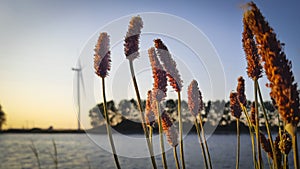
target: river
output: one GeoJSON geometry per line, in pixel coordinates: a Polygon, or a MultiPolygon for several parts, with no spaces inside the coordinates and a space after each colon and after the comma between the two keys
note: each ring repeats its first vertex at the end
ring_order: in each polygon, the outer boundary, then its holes
{"type": "MultiPolygon", "coordinates": [[[[53,139],[57,145],[58,169],[99,169],[114,168],[114,162],[111,154],[106,135],[70,134],[0,134],[0,169],[31,169],[38,168],[37,161],[30,147],[33,142],[38,151],[41,164],[41,168],[46,169],[56,168],[51,156],[54,152],[54,148],[52,142],[53,139]]],[[[122,168],[134,169],[151,168],[151,163],[149,158],[147,158],[147,150],[145,145],[136,140],[142,140],[142,135],[131,135],[124,137],[117,134],[113,136],[115,140],[117,151],[120,155],[119,158],[122,168]]],[[[208,138],[208,143],[213,164],[213,168],[220,169],[235,168],[236,154],[236,134],[215,134],[208,138]]],[[[203,163],[202,155],[198,140],[197,135],[189,135],[184,138],[185,158],[186,168],[192,169],[199,168],[204,168],[203,163]]],[[[253,168],[250,137],[246,134],[241,134],[241,148],[240,169],[253,168]]],[[[156,154],[156,160],[159,168],[162,168],[161,157],[159,154],[159,147],[157,135],[154,139],[154,145],[156,154]]],[[[170,149],[166,142],[167,154],[167,160],[169,168],[175,168],[172,149],[170,149]]],[[[269,168],[267,162],[265,153],[263,152],[263,158],[266,168],[269,168]]],[[[292,153],[290,153],[290,163],[292,160],[292,153]]],[[[291,164],[289,168],[294,168],[291,164]]]]}

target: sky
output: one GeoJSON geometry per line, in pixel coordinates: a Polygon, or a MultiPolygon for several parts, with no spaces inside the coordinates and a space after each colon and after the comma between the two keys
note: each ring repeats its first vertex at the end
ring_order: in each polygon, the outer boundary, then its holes
{"type": "MultiPolygon", "coordinates": [[[[0,0],[0,102],[7,117],[7,122],[4,128],[40,127],[45,128],[52,126],[56,128],[77,128],[76,101],[76,74],[70,69],[78,64],[78,58],[85,57],[81,66],[88,72],[92,72],[93,53],[92,49],[100,30],[116,22],[123,24],[121,33],[125,35],[130,17],[140,14],[146,17],[148,12],[165,14],[172,17],[177,17],[200,30],[214,48],[218,61],[215,65],[224,72],[210,78],[209,72],[214,72],[212,64],[205,68],[200,63],[198,73],[197,67],[193,67],[188,63],[194,61],[192,56],[181,56],[180,50],[181,44],[169,37],[159,36],[164,39],[169,49],[174,55],[180,70],[187,79],[184,83],[185,89],[193,75],[189,71],[200,75],[197,75],[205,100],[227,99],[231,90],[236,89],[236,79],[242,75],[246,80],[246,93],[249,99],[253,99],[252,90],[253,86],[246,73],[246,63],[241,41],[243,11],[240,7],[248,1],[233,0],[223,1],[192,1],[188,2],[180,1],[135,1],[127,2],[119,0],[106,2],[98,1],[55,0],[51,1],[35,0],[0,0]],[[220,79],[220,83],[211,85],[210,79],[220,79]],[[88,52],[83,54],[84,49],[91,49],[90,57],[85,56],[88,52]],[[215,85],[219,86],[211,88],[215,85]]],[[[285,43],[285,51],[289,60],[293,63],[293,71],[296,82],[300,82],[300,67],[299,63],[300,45],[299,31],[300,27],[298,7],[300,2],[296,1],[290,1],[284,2],[277,0],[275,1],[260,1],[256,2],[258,6],[277,34],[278,38],[285,43]]],[[[125,71],[127,64],[126,59],[120,59],[123,54],[122,41],[115,41],[112,51],[112,73],[107,81],[108,91],[108,100],[112,99],[117,100],[134,98],[129,79],[123,86],[117,75],[125,71]],[[126,95],[118,94],[113,94],[113,90],[118,90],[122,93],[123,88],[126,95]]],[[[89,100],[93,103],[101,102],[101,93],[99,81],[95,75],[88,74],[83,71],[86,87],[93,92],[84,96],[85,100],[89,100]]],[[[141,56],[135,67],[147,60],[146,51],[152,44],[151,40],[159,35],[144,34],[141,38],[141,56]]],[[[152,82],[144,77],[151,76],[149,68],[143,72],[142,66],[139,77],[143,92],[145,94],[152,82]]],[[[143,32],[162,26],[150,24],[150,19],[145,18],[143,32]]],[[[84,128],[89,128],[88,112],[85,110],[82,114],[84,128]]],[[[265,99],[269,100],[268,89],[263,89],[265,99]]],[[[170,32],[181,29],[183,25],[169,29],[170,32]]],[[[260,83],[263,88],[267,80],[261,79],[260,83]]],[[[169,88],[170,97],[175,93],[169,88]]],[[[142,94],[142,99],[147,95],[142,94]]]]}

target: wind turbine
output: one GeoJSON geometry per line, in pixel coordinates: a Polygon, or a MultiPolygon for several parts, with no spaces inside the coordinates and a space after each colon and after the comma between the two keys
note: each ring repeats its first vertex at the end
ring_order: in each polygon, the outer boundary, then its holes
{"type": "Polygon", "coordinates": [[[75,71],[77,74],[77,97],[78,113],[78,131],[82,130],[80,128],[80,114],[81,110],[80,103],[80,80],[81,82],[84,90],[84,83],[82,73],[82,68],[80,60],[79,59],[78,66],[77,68],[72,68],[72,71],[75,71]]]}

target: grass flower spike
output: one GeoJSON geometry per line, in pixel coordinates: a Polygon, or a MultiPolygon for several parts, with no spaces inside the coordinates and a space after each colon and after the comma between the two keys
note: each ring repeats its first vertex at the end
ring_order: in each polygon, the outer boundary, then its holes
{"type": "Polygon", "coordinates": [[[162,154],[162,161],[164,169],[168,168],[167,165],[166,157],[165,152],[163,135],[162,120],[161,113],[162,113],[160,104],[164,97],[166,97],[167,85],[167,79],[165,70],[164,70],[159,61],[157,57],[156,52],[154,47],[153,47],[148,50],[148,54],[152,70],[154,82],[153,87],[153,92],[152,96],[154,101],[153,109],[156,116],[158,120],[160,143],[162,154]]]}
{"type": "Polygon", "coordinates": [[[152,92],[150,89],[147,94],[146,106],[145,113],[146,124],[149,126],[154,126],[155,122],[155,115],[152,109],[152,92]]]}
{"type": "MultiPolygon", "coordinates": [[[[239,126],[240,118],[242,110],[242,103],[239,102],[239,96],[241,96],[241,93],[238,93],[242,91],[241,90],[241,84],[239,80],[238,90],[240,90],[239,92],[231,92],[230,95],[230,105],[231,115],[235,117],[236,118],[237,134],[237,142],[236,159],[236,169],[240,168],[239,167],[240,149],[240,135],[239,126]]],[[[241,99],[244,99],[242,96],[241,99]]]]}
{"type": "Polygon", "coordinates": [[[153,88],[153,96],[158,102],[162,101],[163,98],[166,97],[167,85],[167,74],[166,72],[161,65],[157,57],[154,47],[153,47],[148,50],[149,59],[151,64],[153,76],[154,81],[153,88]]]}
{"type": "Polygon", "coordinates": [[[94,59],[94,63],[95,73],[102,78],[105,78],[108,74],[108,70],[109,72],[111,65],[110,66],[111,58],[110,60],[109,42],[109,38],[108,34],[104,32],[105,33],[101,33],[98,39],[98,41],[95,47],[94,52],[95,50],[94,59]]]}
{"type": "Polygon", "coordinates": [[[141,32],[141,30],[143,27],[143,22],[140,16],[136,16],[132,17],[128,27],[128,31],[125,38],[124,49],[125,54],[127,59],[131,61],[139,57],[139,40],[141,32]]]}
{"type": "Polygon", "coordinates": [[[293,74],[291,70],[292,64],[287,58],[283,50],[282,43],[277,39],[273,29],[269,25],[268,23],[262,15],[260,11],[254,3],[249,3],[250,10],[245,13],[245,17],[248,22],[250,27],[254,34],[259,47],[259,53],[265,63],[264,66],[266,75],[270,82],[269,86],[271,89],[270,95],[274,100],[281,116],[286,123],[291,123],[296,127],[299,121],[300,112],[299,97],[299,93],[297,90],[297,83],[294,82],[294,78],[293,74]]]}
{"type": "Polygon", "coordinates": [[[110,119],[109,121],[107,106],[105,88],[105,77],[107,76],[108,72],[110,69],[110,61],[109,40],[109,36],[105,33],[101,33],[98,39],[98,41],[94,50],[95,51],[94,58],[94,67],[96,71],[95,72],[102,80],[102,88],[103,98],[104,114],[106,122],[106,129],[108,137],[111,147],[115,162],[116,168],[120,169],[121,168],[119,162],[114,143],[110,126],[110,119]]]}
{"type": "Polygon", "coordinates": [[[238,98],[238,93],[234,92],[231,92],[230,95],[230,105],[231,115],[235,117],[236,118],[240,118],[242,110],[239,103],[238,98]]]}
{"type": "Polygon", "coordinates": [[[160,40],[162,39],[155,39],[154,42],[155,48],[157,49],[157,53],[159,57],[163,64],[164,68],[167,73],[168,80],[170,83],[170,84],[177,93],[178,95],[178,109],[179,129],[180,149],[180,157],[182,165],[182,168],[185,169],[184,155],[183,144],[183,127],[181,113],[181,95],[180,93],[182,89],[182,81],[178,69],[177,71],[176,63],[173,59],[165,44],[160,40]]]}
{"type": "Polygon", "coordinates": [[[241,75],[238,79],[238,85],[236,91],[237,89],[237,96],[240,104],[242,104],[245,108],[247,103],[245,92],[245,82],[242,76],[241,75]]]}
{"type": "Polygon", "coordinates": [[[169,144],[173,147],[173,151],[174,157],[176,164],[176,169],[180,169],[179,161],[177,156],[177,152],[176,148],[178,144],[178,134],[176,129],[172,122],[170,117],[165,110],[161,115],[161,119],[162,127],[163,130],[166,135],[167,140],[169,144]]]}
{"type": "Polygon", "coordinates": [[[140,95],[138,85],[136,78],[133,64],[133,60],[139,57],[139,40],[141,32],[141,30],[143,27],[143,22],[141,17],[139,16],[134,16],[136,17],[132,17],[129,23],[128,30],[125,37],[124,50],[125,55],[129,62],[130,71],[134,88],[135,90],[139,110],[141,119],[141,124],[144,132],[145,138],[146,136],[147,147],[149,151],[150,156],[153,168],[157,169],[156,161],[154,155],[153,148],[151,144],[151,142],[149,138],[149,132],[146,125],[145,115],[144,114],[140,95]]]}
{"type": "Polygon", "coordinates": [[[256,45],[253,35],[252,31],[249,28],[249,26],[247,22],[243,19],[244,28],[242,36],[243,37],[242,42],[243,44],[243,48],[245,52],[247,63],[247,73],[250,78],[254,80],[255,79],[259,79],[261,76],[262,78],[262,70],[261,59],[259,55],[258,56],[258,51],[256,45]]]}
{"type": "Polygon", "coordinates": [[[182,88],[182,81],[179,72],[176,67],[176,63],[173,59],[168,49],[165,45],[161,40],[162,39],[154,39],[155,47],[157,49],[157,53],[159,57],[163,64],[165,70],[166,70],[168,78],[169,81],[171,86],[175,89],[176,92],[180,92],[182,88]]]}
{"type": "Polygon", "coordinates": [[[192,80],[189,86],[188,87],[188,107],[190,112],[194,117],[194,124],[196,128],[200,145],[203,157],[205,168],[208,168],[209,165],[211,169],[212,168],[211,159],[210,161],[210,156],[206,140],[205,135],[204,129],[202,125],[203,121],[200,113],[203,109],[203,103],[201,91],[199,90],[198,83],[196,80],[192,80]],[[197,118],[199,117],[199,123],[197,119],[197,118]]]}
{"type": "Polygon", "coordinates": [[[188,87],[188,107],[190,111],[191,114],[196,118],[199,113],[200,106],[199,102],[200,104],[199,97],[200,99],[198,84],[196,80],[193,80],[188,87]]]}
{"type": "Polygon", "coordinates": [[[163,130],[165,133],[167,137],[167,140],[172,147],[176,147],[178,144],[178,135],[177,131],[174,126],[172,121],[171,120],[170,116],[164,111],[161,116],[162,122],[162,126],[163,130]]]}
{"type": "Polygon", "coordinates": [[[279,144],[279,148],[282,154],[284,154],[288,155],[292,147],[292,141],[290,137],[287,133],[283,133],[280,140],[279,144]]]}
{"type": "Polygon", "coordinates": [[[270,97],[275,101],[277,109],[285,123],[285,128],[292,137],[294,157],[294,168],[300,168],[299,163],[298,155],[297,136],[297,126],[299,122],[300,114],[300,110],[299,93],[297,89],[297,84],[294,79],[291,62],[287,59],[283,49],[283,44],[278,40],[274,31],[269,25],[260,11],[257,7],[255,3],[251,2],[248,5],[249,9],[245,12],[244,17],[249,26],[249,27],[255,36],[256,42],[258,45],[258,53],[262,58],[264,62],[264,66],[265,72],[270,83],[267,85],[271,88],[270,97]]]}

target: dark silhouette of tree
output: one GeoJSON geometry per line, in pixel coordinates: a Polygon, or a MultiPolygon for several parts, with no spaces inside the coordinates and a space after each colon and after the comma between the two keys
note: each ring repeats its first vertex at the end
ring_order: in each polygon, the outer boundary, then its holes
{"type": "Polygon", "coordinates": [[[210,113],[211,105],[211,101],[209,100],[204,106],[204,110],[205,114],[203,116],[204,119],[206,119],[208,115],[209,111],[210,113]]]}
{"type": "Polygon", "coordinates": [[[170,100],[167,100],[165,104],[166,106],[166,110],[169,114],[173,114],[173,112],[177,111],[177,105],[173,99],[168,99],[170,100]]]}
{"type": "Polygon", "coordinates": [[[133,99],[130,100],[130,101],[134,106],[134,108],[138,110],[138,108],[137,101],[133,99]]]}
{"type": "Polygon", "coordinates": [[[123,99],[125,100],[121,100],[118,105],[118,108],[120,112],[123,116],[129,116],[131,112],[132,106],[131,108],[132,104],[129,100],[123,99]]]}
{"type": "Polygon", "coordinates": [[[266,101],[265,100],[264,105],[266,109],[267,111],[268,109],[268,111],[273,113],[275,111],[275,107],[273,105],[270,101],[266,101]]]}
{"type": "Polygon", "coordinates": [[[227,101],[224,106],[223,113],[222,117],[219,124],[223,126],[225,126],[229,125],[231,120],[230,115],[230,103],[231,102],[227,101]]]}
{"type": "MultiPolygon", "coordinates": [[[[98,104],[89,111],[89,116],[91,119],[91,124],[94,128],[95,127],[99,126],[105,123],[105,120],[103,103],[99,103],[101,104],[98,104]]],[[[107,101],[107,106],[108,114],[111,125],[115,125],[122,121],[122,115],[121,115],[117,112],[118,110],[115,106],[115,105],[114,101],[109,101],[108,103],[107,101]]]]}
{"type": "Polygon", "coordinates": [[[2,126],[5,124],[6,120],[5,114],[3,110],[2,111],[2,107],[0,104],[0,132],[2,130],[2,126]]]}

